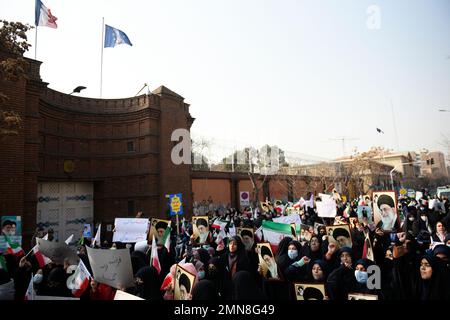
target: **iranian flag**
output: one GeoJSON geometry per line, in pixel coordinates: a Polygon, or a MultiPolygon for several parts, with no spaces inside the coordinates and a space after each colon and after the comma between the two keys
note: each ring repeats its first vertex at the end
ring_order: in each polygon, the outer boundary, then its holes
{"type": "Polygon", "coordinates": [[[19,257],[20,257],[26,254],[25,253],[19,243],[12,243],[10,239],[5,234],[5,238],[7,247],[7,254],[12,254],[19,257]]]}
{"type": "Polygon", "coordinates": [[[81,296],[85,291],[88,288],[91,276],[89,272],[81,259],[80,260],[78,266],[75,272],[72,276],[68,278],[67,283],[67,287],[72,290],[72,294],[76,297],[81,297],[81,296]]]}
{"type": "Polygon", "coordinates": [[[306,201],[302,198],[304,197],[300,198],[298,202],[297,202],[292,206],[296,209],[300,209],[304,206],[305,202],[306,201]]]}
{"type": "Polygon", "coordinates": [[[33,281],[33,275],[32,273],[28,288],[27,289],[24,299],[25,300],[34,300],[35,295],[33,281]]]}
{"type": "Polygon", "coordinates": [[[218,219],[215,219],[211,226],[213,228],[221,230],[224,230],[228,222],[226,221],[220,220],[222,219],[216,218],[218,219]]]}
{"type": "Polygon", "coordinates": [[[274,253],[277,251],[279,243],[284,237],[288,236],[292,237],[291,227],[290,224],[279,223],[270,221],[262,221],[262,232],[264,240],[265,241],[270,243],[274,253]]]}
{"type": "MultiPolygon", "coordinates": [[[[51,262],[51,260],[40,252],[39,248],[37,244],[27,253],[26,257],[27,256],[31,253],[34,255],[30,256],[30,261],[35,268],[36,269],[40,269],[44,267],[46,265],[51,262]]],[[[48,234],[47,234],[41,239],[48,240],[48,234]]]]}
{"type": "Polygon", "coordinates": [[[170,247],[171,241],[170,237],[171,231],[171,221],[169,221],[167,228],[166,228],[162,238],[162,241],[164,245],[168,252],[170,252],[170,247]]]}
{"type": "Polygon", "coordinates": [[[101,231],[101,223],[100,223],[95,236],[93,240],[92,241],[91,245],[93,248],[96,244],[100,249],[101,245],[101,241],[100,239],[101,231]]]}
{"type": "Polygon", "coordinates": [[[33,254],[39,266],[39,268],[43,268],[46,265],[52,261],[47,257],[42,254],[39,250],[38,245],[32,248],[33,254]]]}
{"type": "Polygon", "coordinates": [[[158,274],[160,273],[161,269],[161,267],[158,256],[156,240],[155,241],[155,237],[153,234],[152,240],[151,259],[151,263],[153,267],[157,270],[158,274]]]}

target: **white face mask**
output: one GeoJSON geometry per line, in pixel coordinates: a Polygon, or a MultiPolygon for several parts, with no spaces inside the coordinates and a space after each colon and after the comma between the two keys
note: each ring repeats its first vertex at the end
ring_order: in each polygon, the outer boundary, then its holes
{"type": "Polygon", "coordinates": [[[291,260],[292,260],[298,257],[298,251],[296,250],[288,250],[288,255],[291,260]]]}
{"type": "Polygon", "coordinates": [[[421,218],[423,221],[427,221],[427,217],[425,216],[421,216],[421,218]]]}
{"type": "Polygon", "coordinates": [[[409,219],[408,217],[409,221],[414,221],[415,220],[414,217],[409,217],[409,219]]]}

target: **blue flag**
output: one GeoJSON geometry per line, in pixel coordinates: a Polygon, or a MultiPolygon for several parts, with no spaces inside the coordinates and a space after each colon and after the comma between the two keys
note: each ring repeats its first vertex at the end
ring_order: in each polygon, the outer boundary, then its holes
{"type": "Polygon", "coordinates": [[[116,45],[123,44],[127,44],[131,46],[133,46],[132,45],[127,35],[122,31],[118,29],[112,27],[108,25],[105,25],[105,40],[104,47],[115,47],[116,45]]]}

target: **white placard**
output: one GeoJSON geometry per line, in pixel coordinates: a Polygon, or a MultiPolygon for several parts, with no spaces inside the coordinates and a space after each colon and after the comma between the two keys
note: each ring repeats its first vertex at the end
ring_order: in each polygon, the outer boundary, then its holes
{"type": "Polygon", "coordinates": [[[117,290],[115,295],[114,300],[146,300],[139,297],[128,293],[121,290],[117,290]]]}
{"type": "Polygon", "coordinates": [[[122,242],[126,243],[143,241],[147,239],[147,235],[149,224],[149,220],[142,218],[115,218],[115,231],[113,237],[113,242],[122,242]]]}
{"type": "Polygon", "coordinates": [[[298,213],[295,213],[287,216],[283,216],[271,219],[275,222],[280,223],[290,224],[291,223],[301,224],[301,219],[298,213]]]}
{"type": "Polygon", "coordinates": [[[415,197],[416,201],[418,201],[423,197],[423,193],[419,191],[416,191],[416,195],[415,197]]]}
{"type": "Polygon", "coordinates": [[[122,287],[128,288],[134,286],[134,281],[130,253],[129,249],[117,249],[113,250],[109,249],[97,249],[86,247],[94,279],[98,282],[103,283],[118,289],[122,287]]]}
{"type": "Polygon", "coordinates": [[[319,218],[320,217],[333,218],[336,216],[337,212],[336,203],[334,199],[330,198],[329,199],[316,202],[316,206],[319,218]]]}
{"type": "Polygon", "coordinates": [[[318,196],[322,199],[320,200],[324,201],[327,200],[332,199],[332,195],[325,194],[321,193],[320,192],[318,196]]]}
{"type": "Polygon", "coordinates": [[[34,300],[80,300],[80,298],[72,297],[53,296],[47,296],[35,295],[34,298],[34,300]]]}

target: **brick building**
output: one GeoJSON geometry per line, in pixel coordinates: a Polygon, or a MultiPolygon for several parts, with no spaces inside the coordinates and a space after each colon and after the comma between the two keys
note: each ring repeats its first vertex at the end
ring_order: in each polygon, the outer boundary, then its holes
{"type": "MultiPolygon", "coordinates": [[[[18,136],[10,136],[0,142],[0,215],[21,215],[23,222],[24,247],[29,248],[28,242],[37,223],[56,230],[61,238],[80,229],[83,223],[102,222],[110,225],[116,217],[135,216],[136,212],[142,210],[145,217],[166,215],[166,194],[182,192],[186,212],[190,212],[192,195],[191,190],[191,165],[174,165],[171,160],[171,149],[177,143],[170,140],[174,129],[183,128],[189,130],[194,120],[189,114],[189,105],[184,102],[184,98],[163,86],[146,95],[122,99],[96,99],[76,97],[49,89],[40,77],[40,61],[29,60],[28,79],[15,82],[0,81],[0,91],[8,96],[7,109],[17,111],[23,120],[18,136]]],[[[0,61],[8,57],[0,52],[0,61]]]]}

